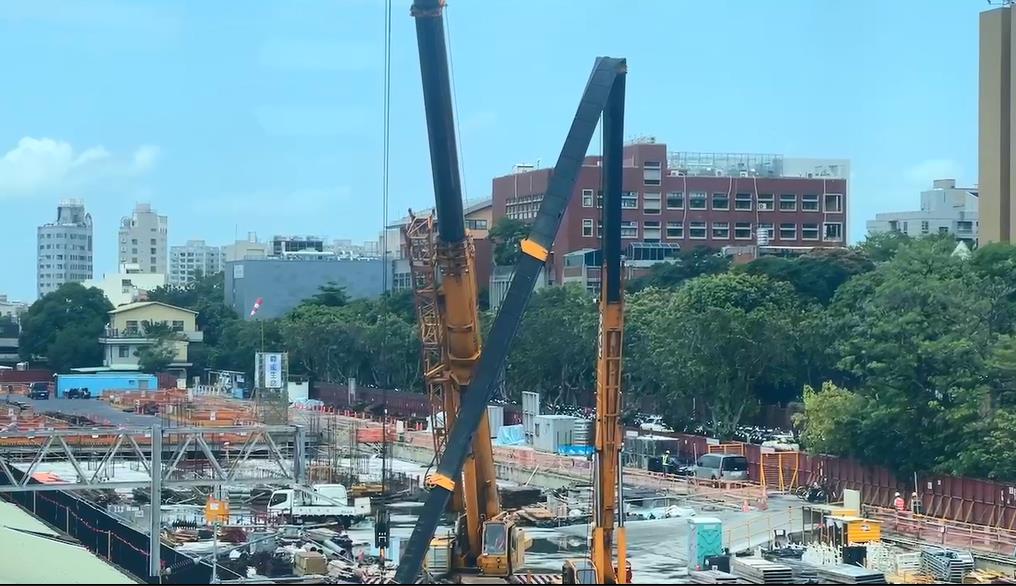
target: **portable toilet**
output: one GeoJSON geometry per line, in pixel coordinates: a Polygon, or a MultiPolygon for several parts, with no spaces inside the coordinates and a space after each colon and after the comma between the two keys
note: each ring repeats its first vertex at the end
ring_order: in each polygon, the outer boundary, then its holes
{"type": "Polygon", "coordinates": [[[722,521],[714,517],[689,517],[688,521],[689,525],[688,548],[688,561],[690,569],[704,568],[705,557],[719,555],[723,553],[722,521]]]}

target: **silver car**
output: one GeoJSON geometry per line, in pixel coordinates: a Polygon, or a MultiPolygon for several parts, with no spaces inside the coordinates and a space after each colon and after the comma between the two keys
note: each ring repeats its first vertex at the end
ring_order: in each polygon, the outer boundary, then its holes
{"type": "Polygon", "coordinates": [[[730,454],[708,454],[700,457],[695,468],[695,477],[712,480],[745,481],[749,479],[749,464],[745,456],[730,454]]]}

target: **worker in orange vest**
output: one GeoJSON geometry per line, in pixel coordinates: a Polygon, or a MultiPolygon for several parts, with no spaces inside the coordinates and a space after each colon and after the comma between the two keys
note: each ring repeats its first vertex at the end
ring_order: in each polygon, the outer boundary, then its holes
{"type": "Polygon", "coordinates": [[[906,506],[905,500],[904,500],[899,492],[895,492],[895,497],[893,503],[894,507],[898,512],[902,512],[905,510],[906,506]]]}

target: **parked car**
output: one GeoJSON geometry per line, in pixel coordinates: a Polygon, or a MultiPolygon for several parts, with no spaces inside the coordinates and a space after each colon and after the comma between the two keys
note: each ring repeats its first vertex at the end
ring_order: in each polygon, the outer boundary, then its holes
{"type": "Polygon", "coordinates": [[[41,383],[37,382],[31,384],[28,395],[29,399],[42,400],[49,399],[49,385],[46,383],[41,383]]]}
{"type": "Polygon", "coordinates": [[[66,398],[73,399],[78,398],[85,399],[92,398],[89,389],[85,388],[69,388],[65,394],[66,398]]]}
{"type": "Polygon", "coordinates": [[[745,481],[749,479],[749,465],[746,457],[741,455],[727,454],[707,454],[700,457],[695,468],[695,477],[712,480],[745,481]]]}

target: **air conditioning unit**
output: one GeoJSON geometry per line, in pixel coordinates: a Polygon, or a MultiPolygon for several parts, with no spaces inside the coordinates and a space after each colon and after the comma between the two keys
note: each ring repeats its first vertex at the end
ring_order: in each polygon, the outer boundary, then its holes
{"type": "Polygon", "coordinates": [[[720,177],[724,176],[724,171],[719,169],[716,169],[715,168],[714,173],[716,177],[720,177]]]}
{"type": "Polygon", "coordinates": [[[740,177],[748,177],[749,175],[750,174],[746,171],[740,171],[739,174],[740,177]]]}

